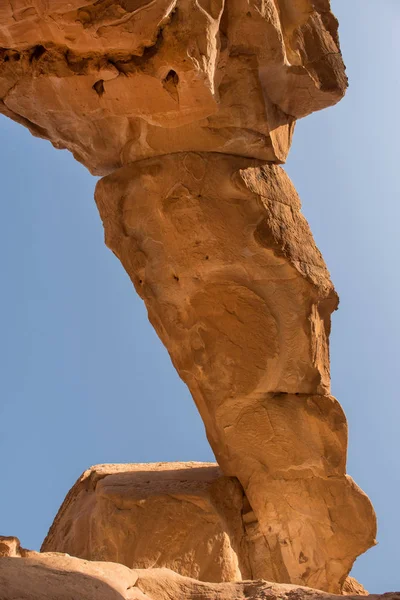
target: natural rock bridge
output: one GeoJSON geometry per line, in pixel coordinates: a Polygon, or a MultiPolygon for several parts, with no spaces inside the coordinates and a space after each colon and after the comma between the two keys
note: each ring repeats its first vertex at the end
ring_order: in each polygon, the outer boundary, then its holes
{"type": "MultiPolygon", "coordinates": [[[[339,302],[323,259],[301,212],[299,196],[282,168],[291,144],[296,119],[332,105],[342,99],[347,83],[339,46],[336,21],[326,0],[86,0],[9,0],[0,3],[0,111],[58,147],[67,149],[94,174],[103,176],[94,194],[105,228],[106,243],[120,259],[147,308],[150,320],[164,343],[181,378],[187,383],[206,427],[209,441],[225,478],[223,485],[240,486],[236,516],[242,530],[237,545],[227,525],[220,530],[230,539],[229,553],[236,556],[235,566],[214,576],[220,580],[244,577],[299,584],[339,593],[356,557],[375,543],[375,516],[369,500],[346,473],[347,424],[339,403],[330,394],[329,349],[330,316],[339,302]]],[[[84,544],[80,552],[66,533],[64,518],[73,522],[79,512],[67,514],[67,505],[61,512],[42,548],[92,558],[96,549],[84,544]]],[[[215,485],[214,474],[199,487],[215,485]]],[[[101,558],[119,561],[117,556],[104,552],[101,558]]]]}

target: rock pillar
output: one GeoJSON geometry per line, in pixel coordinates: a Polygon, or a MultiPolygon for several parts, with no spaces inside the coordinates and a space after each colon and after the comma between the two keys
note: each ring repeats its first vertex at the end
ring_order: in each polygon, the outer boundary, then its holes
{"type": "Polygon", "coordinates": [[[355,558],[374,543],[375,517],[368,499],[345,474],[347,434],[346,421],[338,402],[330,396],[328,340],[331,314],[338,302],[326,268],[300,210],[300,202],[290,181],[278,165],[286,160],[297,119],[340,101],[348,85],[339,46],[337,23],[328,0],[24,0],[0,3],[0,112],[29,128],[33,134],[50,140],[56,148],[66,148],[95,175],[107,176],[97,185],[96,200],[104,223],[107,244],[119,257],[147,307],[150,318],[182,379],[187,383],[203,419],[211,446],[225,475],[238,477],[246,494],[243,518],[250,547],[252,576],[307,585],[338,592],[355,558]]]}
{"type": "Polygon", "coordinates": [[[327,270],[300,209],[300,201],[284,170],[274,165],[262,166],[259,161],[213,153],[180,153],[144,160],[122,168],[98,183],[95,195],[106,233],[106,243],[120,259],[147,307],[149,318],[166,347],[177,370],[190,389],[205,424],[208,439],[225,474],[238,477],[248,500],[243,516],[250,546],[253,578],[295,583],[338,592],[356,557],[374,543],[375,519],[368,499],[345,473],[347,438],[346,419],[338,402],[330,394],[328,337],[330,328],[330,315],[337,305],[337,298],[327,270]]]}

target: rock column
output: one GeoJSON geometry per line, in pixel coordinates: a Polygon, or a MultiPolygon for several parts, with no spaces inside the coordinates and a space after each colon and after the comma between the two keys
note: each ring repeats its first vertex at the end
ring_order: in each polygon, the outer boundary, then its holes
{"type": "Polygon", "coordinates": [[[252,577],[297,584],[338,592],[356,557],[374,543],[374,515],[368,499],[345,473],[347,438],[346,419],[338,402],[329,395],[329,349],[330,313],[337,307],[337,298],[324,263],[300,209],[300,201],[288,177],[279,166],[261,165],[259,161],[213,153],[178,153],[133,163],[98,182],[95,196],[105,228],[107,244],[120,259],[147,307],[149,318],[169,352],[178,373],[187,384],[205,424],[209,441],[224,473],[239,478],[249,503],[243,516],[248,536],[252,577]]]}

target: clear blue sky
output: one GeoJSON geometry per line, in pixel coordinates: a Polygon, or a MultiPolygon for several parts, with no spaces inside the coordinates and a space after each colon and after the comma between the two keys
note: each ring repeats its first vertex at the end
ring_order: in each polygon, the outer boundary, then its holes
{"type": "MultiPolygon", "coordinates": [[[[214,460],[189,393],[176,374],[168,356],[148,322],[145,309],[115,256],[103,245],[103,231],[93,199],[95,179],[65,151],[57,151],[47,142],[33,138],[20,126],[0,116],[0,167],[2,204],[0,326],[1,401],[0,406],[0,452],[2,487],[0,498],[0,534],[19,536],[25,547],[38,549],[66,492],[83,470],[95,463],[191,460],[214,460]]],[[[400,57],[397,43],[400,30],[400,3],[396,0],[333,0],[332,5],[341,22],[341,40],[351,86],[343,103],[299,122],[287,169],[303,199],[303,210],[324,255],[341,299],[340,309],[334,316],[331,343],[333,391],[347,412],[350,430],[348,471],[373,500],[379,519],[379,545],[358,560],[352,573],[373,593],[400,589],[398,542],[400,530],[399,388],[397,378],[399,370],[400,223],[399,135],[400,57]]]]}

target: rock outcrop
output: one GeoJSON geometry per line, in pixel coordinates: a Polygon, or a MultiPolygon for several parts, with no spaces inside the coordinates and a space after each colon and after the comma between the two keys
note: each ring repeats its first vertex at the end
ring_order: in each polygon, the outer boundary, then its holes
{"type": "Polygon", "coordinates": [[[106,232],[106,242],[122,262],[147,307],[150,320],[167,348],[178,372],[189,387],[204,422],[210,443],[224,474],[239,478],[249,503],[244,516],[249,537],[254,541],[252,576],[339,592],[355,558],[374,543],[375,519],[369,500],[345,473],[348,425],[339,403],[330,395],[328,336],[330,329],[330,315],[338,302],[325,265],[300,210],[300,200],[284,171],[275,165],[261,166],[257,161],[216,154],[182,153],[142,161],[118,170],[98,183],[95,196],[106,232]]]}
{"type": "MultiPolygon", "coordinates": [[[[41,548],[42,552],[60,552],[91,561],[108,561],[121,563],[130,568],[168,568],[181,575],[207,582],[225,582],[259,578],[265,569],[266,554],[261,532],[248,508],[248,501],[240,484],[235,477],[225,477],[215,463],[157,463],[149,464],[97,465],[84,472],[70,491],[59,511],[41,548]]],[[[368,593],[354,578],[347,577],[340,592],[347,595],[368,593]]],[[[19,548],[19,541],[11,537],[13,547],[19,548]]],[[[18,551],[4,555],[22,556],[18,551]]]]}
{"type": "Polygon", "coordinates": [[[19,539],[14,536],[0,536],[0,558],[7,557],[19,557],[24,556],[26,551],[21,548],[19,539]]]}
{"type": "Polygon", "coordinates": [[[354,595],[369,596],[368,591],[354,578],[349,576],[345,581],[342,590],[342,595],[354,595]]]}
{"type": "Polygon", "coordinates": [[[215,463],[160,463],[156,464],[98,465],[85,472],[68,494],[42,546],[44,552],[55,551],[94,561],[102,560],[121,563],[131,568],[167,567],[182,575],[209,582],[237,581],[252,578],[242,517],[244,493],[236,478],[224,477],[215,463]]]}
{"type": "MultiPolygon", "coordinates": [[[[289,600],[337,600],[341,597],[298,586],[272,583],[259,580],[234,583],[207,583],[181,576],[167,569],[158,569],[132,570],[122,565],[106,562],[91,562],[71,557],[67,555],[51,553],[31,553],[29,558],[0,558],[0,599],[5,600],[137,600],[289,600]]],[[[393,593],[382,596],[376,595],[367,596],[371,600],[400,600],[400,594],[393,593]]],[[[354,595],[349,597],[355,600],[360,597],[354,595]]]]}
{"type": "MultiPolygon", "coordinates": [[[[347,424],[341,407],[330,394],[329,351],[330,314],[337,306],[337,298],[326,267],[301,212],[297,193],[278,163],[285,162],[296,119],[336,103],[343,96],[347,83],[337,35],[337,23],[326,0],[86,0],[9,0],[0,6],[0,110],[59,148],[67,148],[94,173],[107,176],[97,185],[96,200],[104,224],[107,244],[120,259],[147,307],[149,316],[182,379],[187,383],[205,424],[208,438],[224,475],[238,479],[244,491],[242,517],[252,577],[309,586],[340,593],[355,558],[374,543],[376,524],[370,501],[346,474],[347,424]]],[[[231,546],[219,551],[228,555],[235,546],[227,532],[229,527],[218,507],[213,517],[231,546]]],[[[55,545],[70,543],[67,530],[55,545]]],[[[211,531],[204,535],[214,542],[219,537],[211,531]]],[[[202,571],[195,558],[190,568],[202,571]]],[[[231,576],[243,567],[231,565],[231,576]]]]}

